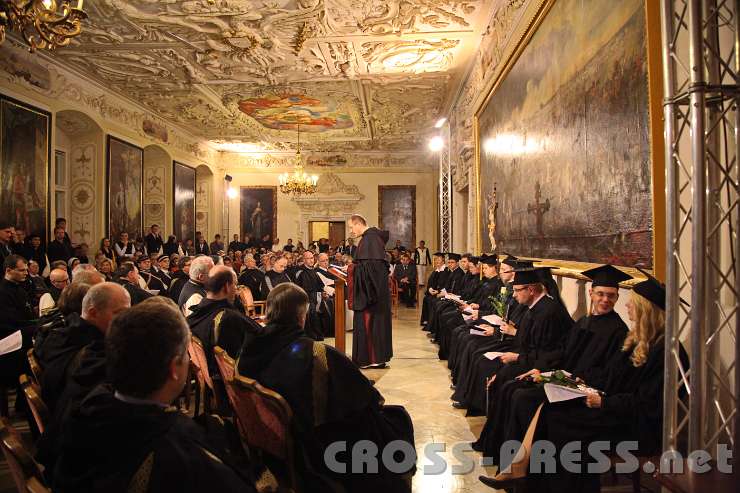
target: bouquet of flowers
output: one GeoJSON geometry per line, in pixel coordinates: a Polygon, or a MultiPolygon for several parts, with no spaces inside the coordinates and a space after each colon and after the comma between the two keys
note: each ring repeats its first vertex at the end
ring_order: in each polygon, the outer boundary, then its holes
{"type": "Polygon", "coordinates": [[[506,311],[507,306],[506,301],[509,296],[508,288],[504,286],[505,287],[501,287],[500,291],[494,295],[490,295],[488,299],[491,303],[496,314],[505,319],[506,311]]]}

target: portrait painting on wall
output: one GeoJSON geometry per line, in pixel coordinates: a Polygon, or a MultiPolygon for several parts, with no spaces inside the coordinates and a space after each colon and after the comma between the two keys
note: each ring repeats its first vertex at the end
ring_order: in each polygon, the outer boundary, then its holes
{"type": "Polygon", "coordinates": [[[408,249],[413,249],[416,243],[415,226],[416,211],[415,207],[416,189],[415,185],[378,186],[378,211],[379,229],[388,230],[390,234],[386,247],[390,249],[396,246],[396,240],[401,240],[401,244],[408,249]]]}
{"type": "Polygon", "coordinates": [[[0,217],[7,219],[18,229],[22,229],[27,235],[38,234],[41,238],[42,242],[46,241],[49,228],[48,219],[50,156],[50,132],[51,118],[50,113],[0,95],[0,217]]]}
{"type": "Polygon", "coordinates": [[[143,150],[139,147],[109,135],[107,139],[108,225],[108,236],[116,242],[123,231],[128,233],[130,240],[142,236],[143,168],[143,150]]]}
{"type": "Polygon", "coordinates": [[[247,233],[253,239],[262,239],[268,234],[272,240],[277,236],[277,187],[266,186],[240,187],[240,228],[242,239],[247,233]]]}
{"type": "Polygon", "coordinates": [[[653,236],[650,115],[645,4],[642,0],[593,0],[587,10],[579,0],[545,0],[544,18],[532,27],[517,58],[510,60],[476,115],[479,189],[479,246],[483,252],[496,251],[537,258],[651,267],[653,263],[653,236]]]}
{"type": "Polygon", "coordinates": [[[173,162],[174,212],[174,234],[179,241],[185,242],[186,239],[195,240],[195,197],[196,175],[195,169],[175,161],[173,162]]]}

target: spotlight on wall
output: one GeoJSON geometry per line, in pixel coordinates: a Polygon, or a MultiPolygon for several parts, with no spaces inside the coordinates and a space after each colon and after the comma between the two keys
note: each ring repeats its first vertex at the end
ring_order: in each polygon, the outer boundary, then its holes
{"type": "Polygon", "coordinates": [[[237,192],[235,188],[229,187],[227,190],[227,196],[229,199],[233,199],[237,197],[237,192]]]}
{"type": "Polygon", "coordinates": [[[444,142],[441,136],[435,136],[431,138],[429,142],[429,146],[430,150],[436,152],[442,150],[444,146],[444,142]]]}
{"type": "Polygon", "coordinates": [[[440,128],[446,123],[447,119],[445,117],[441,117],[435,124],[435,128],[440,128]]]}

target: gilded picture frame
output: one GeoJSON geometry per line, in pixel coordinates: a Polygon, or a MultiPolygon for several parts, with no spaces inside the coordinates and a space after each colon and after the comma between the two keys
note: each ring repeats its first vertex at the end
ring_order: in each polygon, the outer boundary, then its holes
{"type": "Polygon", "coordinates": [[[36,234],[40,236],[43,245],[54,236],[50,235],[51,173],[51,124],[52,118],[49,112],[10,97],[0,94],[0,214],[13,223],[16,228],[25,230],[26,237],[36,234]]]}
{"type": "MultiPolygon", "coordinates": [[[[647,65],[648,126],[651,181],[651,202],[648,206],[652,214],[652,249],[653,271],[658,278],[663,277],[665,266],[665,200],[664,151],[662,112],[662,67],[660,31],[660,14],[657,2],[644,2],[645,24],[645,38],[647,65]]],[[[482,197],[481,176],[481,116],[493,96],[514,67],[525,49],[545,19],[557,0],[540,0],[531,3],[520,24],[515,31],[509,46],[504,49],[504,56],[501,63],[493,70],[491,79],[482,99],[477,106],[474,117],[475,161],[475,180],[478,199],[476,203],[476,236],[477,252],[482,252],[487,225],[483,224],[482,210],[486,197],[482,197]]],[[[585,270],[594,267],[594,263],[554,258],[533,258],[541,265],[556,267],[555,274],[578,279],[586,279],[580,274],[585,270]]],[[[639,277],[643,276],[632,266],[620,266],[630,274],[639,277]]]]}
{"type": "Polygon", "coordinates": [[[120,233],[124,231],[128,233],[130,242],[143,236],[143,149],[135,145],[111,135],[107,135],[106,142],[106,187],[107,233],[112,242],[118,241],[120,233]]]}

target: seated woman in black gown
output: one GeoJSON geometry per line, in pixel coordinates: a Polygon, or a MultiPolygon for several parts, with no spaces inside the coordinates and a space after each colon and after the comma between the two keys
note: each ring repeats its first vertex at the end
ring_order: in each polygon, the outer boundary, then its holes
{"type": "MultiPolygon", "coordinates": [[[[632,323],[621,350],[610,359],[604,373],[585,384],[604,392],[590,394],[584,398],[545,405],[542,409],[533,440],[546,440],[555,445],[557,459],[568,442],[581,442],[576,451],[582,454],[575,460],[576,470],[571,466],[566,469],[560,459],[555,473],[530,474],[526,477],[527,491],[552,492],[600,492],[600,472],[587,472],[588,464],[595,464],[597,459],[589,454],[589,445],[597,441],[609,442],[609,448],[599,447],[602,454],[614,454],[619,443],[630,441],[637,443],[637,449],[629,447],[633,456],[651,456],[661,452],[662,438],[665,332],[665,286],[650,276],[648,280],[636,284],[627,305],[629,318],[632,323]]],[[[481,481],[494,488],[506,488],[523,480],[514,474],[499,474],[495,479],[480,477],[481,481]]],[[[689,359],[681,346],[679,355],[687,369],[689,359]]],[[[601,462],[606,461],[608,470],[608,459],[605,455],[599,458],[601,462]]]]}
{"type": "Polygon", "coordinates": [[[409,415],[402,406],[386,406],[381,395],[350,359],[332,347],[310,339],[303,331],[309,304],[306,292],[293,283],[283,283],[272,289],[266,300],[266,312],[267,324],[259,334],[247,334],[237,365],[238,374],[258,380],[263,386],[276,391],[286,399],[293,412],[292,430],[296,446],[297,468],[304,491],[391,492],[410,492],[410,477],[415,469],[415,457],[405,457],[403,453],[394,454],[396,461],[409,463],[403,472],[394,472],[384,467],[381,457],[384,446],[397,439],[407,442],[409,451],[414,449],[413,428],[409,415]],[[362,464],[351,464],[353,445],[362,440],[369,440],[377,446],[378,474],[352,471],[362,464]],[[346,465],[346,473],[333,472],[326,464],[325,455],[333,456],[333,449],[326,450],[329,445],[340,440],[347,445],[335,456],[338,462],[346,465]]]}

